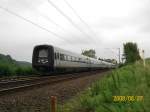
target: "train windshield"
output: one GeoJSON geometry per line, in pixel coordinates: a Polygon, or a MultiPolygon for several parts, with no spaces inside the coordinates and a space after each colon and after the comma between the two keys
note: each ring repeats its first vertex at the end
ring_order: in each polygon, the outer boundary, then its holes
{"type": "Polygon", "coordinates": [[[38,51],[40,52],[39,53],[38,57],[43,58],[47,58],[48,56],[48,49],[42,49],[38,51]]]}

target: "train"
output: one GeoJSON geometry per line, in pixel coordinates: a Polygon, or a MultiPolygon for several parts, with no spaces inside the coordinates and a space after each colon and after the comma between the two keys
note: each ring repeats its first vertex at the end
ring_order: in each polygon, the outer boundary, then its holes
{"type": "Polygon", "coordinates": [[[110,63],[105,61],[99,60],[82,55],[75,53],[59,48],[52,45],[46,45],[42,44],[44,45],[36,45],[33,50],[32,61],[32,67],[38,71],[49,72],[74,72],[85,71],[92,70],[103,69],[107,69],[116,68],[116,64],[110,63]]]}

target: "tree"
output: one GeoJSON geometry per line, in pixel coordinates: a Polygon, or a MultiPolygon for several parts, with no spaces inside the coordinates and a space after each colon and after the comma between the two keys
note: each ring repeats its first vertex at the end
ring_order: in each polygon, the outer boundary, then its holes
{"type": "Polygon", "coordinates": [[[92,58],[96,58],[96,53],[94,49],[90,49],[88,50],[83,50],[81,54],[92,58]]]}
{"type": "Polygon", "coordinates": [[[141,59],[138,48],[136,43],[128,42],[124,44],[124,54],[126,61],[124,62],[128,63],[132,63],[140,59],[141,59]]]}

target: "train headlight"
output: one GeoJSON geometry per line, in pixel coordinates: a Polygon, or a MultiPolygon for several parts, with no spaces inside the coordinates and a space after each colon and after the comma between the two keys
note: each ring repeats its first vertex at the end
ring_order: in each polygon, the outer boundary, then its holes
{"type": "Polygon", "coordinates": [[[38,59],[38,63],[43,64],[47,64],[48,63],[48,59],[38,59]]]}

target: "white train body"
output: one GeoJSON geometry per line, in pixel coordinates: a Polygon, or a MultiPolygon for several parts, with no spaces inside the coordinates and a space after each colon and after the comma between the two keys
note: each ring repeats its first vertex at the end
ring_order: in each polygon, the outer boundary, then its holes
{"type": "Polygon", "coordinates": [[[106,62],[104,61],[99,60],[92,58],[90,58],[86,56],[81,55],[68,51],[64,50],[60,48],[49,45],[39,45],[34,48],[33,55],[32,64],[34,68],[38,70],[42,69],[48,71],[57,71],[62,70],[67,71],[71,71],[76,70],[74,71],[85,70],[102,69],[111,68],[115,68],[116,66],[115,64],[106,62]]]}

